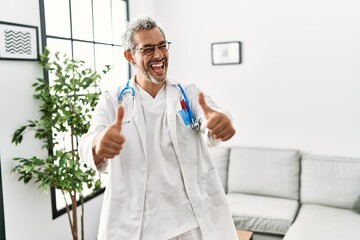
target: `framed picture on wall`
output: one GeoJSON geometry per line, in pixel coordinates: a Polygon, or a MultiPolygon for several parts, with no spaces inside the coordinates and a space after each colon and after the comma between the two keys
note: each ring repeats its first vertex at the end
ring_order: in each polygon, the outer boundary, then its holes
{"type": "Polygon", "coordinates": [[[38,27],[26,25],[4,22],[0,22],[0,60],[38,60],[38,51],[39,47],[38,38],[38,27]]]}
{"type": "Polygon", "coordinates": [[[241,64],[241,42],[237,41],[232,41],[230,42],[219,42],[213,43],[211,44],[211,48],[212,64],[215,65],[241,64]]]}

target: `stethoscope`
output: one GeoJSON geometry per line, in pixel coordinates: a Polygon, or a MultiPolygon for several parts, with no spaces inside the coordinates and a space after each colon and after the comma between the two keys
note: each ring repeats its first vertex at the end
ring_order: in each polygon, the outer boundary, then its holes
{"type": "MultiPolygon", "coordinates": [[[[183,120],[185,125],[190,125],[190,128],[196,131],[200,131],[200,124],[199,120],[196,120],[193,115],[190,106],[187,96],[184,90],[180,84],[177,84],[181,92],[183,97],[181,101],[180,100],[181,109],[179,113],[183,120]]],[[[135,93],[134,88],[129,85],[130,79],[125,86],[120,92],[118,96],[118,103],[122,103],[124,95],[130,93],[133,101],[134,99],[135,93]]],[[[130,122],[130,119],[124,121],[124,123],[126,123],[130,122]]]]}

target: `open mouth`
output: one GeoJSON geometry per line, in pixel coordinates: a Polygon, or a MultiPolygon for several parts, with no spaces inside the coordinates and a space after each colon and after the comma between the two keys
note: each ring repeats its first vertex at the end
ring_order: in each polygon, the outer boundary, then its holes
{"type": "Polygon", "coordinates": [[[165,61],[163,60],[159,62],[154,62],[149,64],[151,65],[149,65],[152,70],[156,73],[159,74],[163,74],[165,67],[165,61]]]}

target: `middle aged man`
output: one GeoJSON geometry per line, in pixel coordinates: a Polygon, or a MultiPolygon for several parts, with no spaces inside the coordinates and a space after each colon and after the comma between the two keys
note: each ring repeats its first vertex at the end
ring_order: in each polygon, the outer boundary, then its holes
{"type": "Polygon", "coordinates": [[[235,228],[227,204],[224,191],[216,169],[208,153],[202,133],[205,134],[207,143],[211,146],[231,138],[235,133],[228,113],[217,106],[209,96],[205,95],[194,85],[186,85],[170,81],[167,77],[169,50],[170,43],[166,38],[164,32],[155,21],[148,17],[136,19],[130,23],[123,37],[124,56],[134,67],[136,72],[126,85],[121,86],[112,92],[104,92],[94,112],[89,132],[82,138],[80,149],[81,158],[91,166],[101,171],[108,170],[109,182],[106,188],[100,222],[98,240],[131,240],[233,240],[237,239],[235,228]]]}

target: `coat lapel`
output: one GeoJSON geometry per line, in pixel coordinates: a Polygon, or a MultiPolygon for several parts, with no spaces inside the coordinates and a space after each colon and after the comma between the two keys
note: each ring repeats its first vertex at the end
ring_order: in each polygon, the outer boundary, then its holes
{"type": "Polygon", "coordinates": [[[176,108],[177,104],[180,100],[181,95],[179,90],[176,84],[169,82],[167,82],[166,89],[167,110],[167,117],[169,128],[170,136],[172,141],[174,145],[175,150],[178,154],[180,153],[177,132],[178,128],[177,123],[177,112],[176,108]]]}
{"type": "Polygon", "coordinates": [[[135,86],[135,82],[133,77],[130,81],[129,85],[133,88],[135,92],[134,99],[134,103],[132,111],[132,117],[134,121],[138,131],[142,144],[143,149],[145,156],[146,159],[147,157],[147,146],[146,135],[145,122],[141,104],[140,97],[137,91],[137,87],[135,86]]]}

